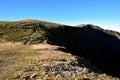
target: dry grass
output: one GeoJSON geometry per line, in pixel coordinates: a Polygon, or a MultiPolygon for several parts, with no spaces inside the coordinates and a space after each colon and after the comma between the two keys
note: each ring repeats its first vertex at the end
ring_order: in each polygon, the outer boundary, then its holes
{"type": "Polygon", "coordinates": [[[28,80],[25,78],[30,78],[37,75],[36,80],[64,80],[68,79],[73,80],[89,80],[86,78],[89,78],[91,80],[98,80],[96,79],[103,80],[115,80],[112,77],[105,75],[100,74],[102,75],[95,76],[95,74],[86,74],[82,73],[78,75],[74,76],[62,77],[57,76],[53,73],[52,72],[46,73],[44,71],[45,66],[53,66],[61,64],[68,65],[70,65],[71,62],[74,62],[76,65],[77,63],[76,57],[68,53],[67,53],[57,50],[60,47],[58,46],[46,44],[30,45],[26,46],[20,43],[14,43],[8,42],[6,43],[0,43],[0,80],[28,80]]]}
{"type": "Polygon", "coordinates": [[[16,74],[17,68],[18,70],[18,71],[23,68],[27,66],[26,63],[27,60],[24,58],[29,55],[30,56],[34,54],[36,52],[32,51],[30,51],[30,49],[22,44],[20,43],[14,43],[9,42],[5,43],[0,43],[0,74],[1,72],[0,78],[4,77],[2,78],[8,78],[12,77],[16,74]],[[33,54],[30,53],[34,52],[33,54]]]}
{"type": "MultiPolygon", "coordinates": [[[[16,77],[17,75],[21,75],[23,78],[25,74],[26,75],[27,75],[33,72],[33,70],[32,72],[31,70],[33,65],[34,67],[39,63],[40,63],[40,61],[44,61],[38,66],[41,66],[41,64],[44,64],[43,62],[46,61],[49,65],[49,61],[51,62],[52,60],[56,60],[56,61],[61,59],[65,59],[65,58],[68,59],[69,57],[67,58],[67,55],[63,57],[59,57],[57,56],[61,56],[61,53],[63,54],[62,52],[60,53],[57,53],[57,51],[51,50],[57,46],[52,47],[54,46],[52,46],[43,44],[41,45],[30,45],[26,46],[20,43],[16,43],[9,42],[5,43],[0,43],[0,74],[1,72],[0,76],[1,80],[2,78],[4,79],[8,79],[16,77]],[[24,70],[27,70],[25,69],[30,70],[31,72],[28,71],[28,73],[24,73],[24,70]],[[49,48],[49,50],[45,50],[47,49],[49,48]]],[[[52,62],[51,64],[53,64],[52,62]]]]}

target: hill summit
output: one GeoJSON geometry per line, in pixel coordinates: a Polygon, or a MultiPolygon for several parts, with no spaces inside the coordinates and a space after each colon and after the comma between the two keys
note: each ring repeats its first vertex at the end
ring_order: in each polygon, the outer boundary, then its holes
{"type": "MultiPolygon", "coordinates": [[[[74,26],[65,25],[61,24],[54,23],[41,21],[37,20],[23,20],[19,21],[10,21],[12,22],[6,21],[1,21],[0,24],[0,43],[3,44],[1,43],[13,42],[14,44],[18,43],[22,43],[25,46],[35,45],[42,44],[46,44],[60,46],[65,47],[63,48],[56,49],[65,53],[69,53],[74,56],[82,57],[91,62],[90,65],[94,65],[97,69],[94,68],[88,67],[94,71],[92,72],[97,71],[101,73],[103,73],[102,72],[112,76],[119,77],[120,69],[119,71],[120,64],[117,62],[120,61],[120,38],[120,33],[113,31],[109,30],[105,30],[97,26],[90,24],[85,24],[74,26]]],[[[35,52],[40,49],[36,49],[34,53],[34,49],[29,53],[33,52],[34,54],[35,52]]],[[[45,52],[41,50],[40,52],[42,53],[45,52]]],[[[1,49],[1,54],[3,54],[3,52],[1,49]]],[[[21,50],[21,47],[20,49],[18,48],[17,50],[21,50]]],[[[50,50],[45,48],[44,50],[50,50]]],[[[55,52],[56,55],[60,55],[58,54],[55,52]]],[[[5,51],[9,51],[8,49],[5,51]]],[[[17,53],[16,51],[13,53],[17,53]]],[[[1,62],[3,61],[1,58],[1,62]]],[[[64,59],[62,59],[63,61],[64,63],[64,59]]],[[[50,71],[49,69],[48,67],[48,71],[50,71]]],[[[1,65],[3,64],[1,63],[0,63],[1,65]]],[[[38,64],[37,62],[36,66],[38,64]]],[[[85,62],[84,65],[86,65],[85,62]]],[[[52,65],[51,69],[53,67],[52,65]]],[[[91,80],[93,80],[92,77],[91,80]]]]}

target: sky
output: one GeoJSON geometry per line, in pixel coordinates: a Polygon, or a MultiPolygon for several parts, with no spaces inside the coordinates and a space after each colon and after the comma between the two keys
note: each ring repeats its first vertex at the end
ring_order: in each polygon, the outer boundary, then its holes
{"type": "Polygon", "coordinates": [[[87,24],[92,24],[100,26],[105,29],[109,29],[113,30],[118,31],[120,32],[120,0],[0,0],[0,21],[13,21],[27,19],[35,19],[40,20],[53,22],[65,24],[70,25],[87,24]]]}

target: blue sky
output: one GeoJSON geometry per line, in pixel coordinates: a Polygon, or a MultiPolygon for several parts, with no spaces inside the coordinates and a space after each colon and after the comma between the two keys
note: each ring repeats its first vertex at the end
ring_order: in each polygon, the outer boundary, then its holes
{"type": "Polygon", "coordinates": [[[1,21],[10,20],[14,20],[31,19],[35,19],[47,21],[60,23],[72,25],[83,24],[94,24],[102,27],[106,29],[111,29],[115,30],[120,31],[120,0],[0,0],[0,19],[1,21]]]}

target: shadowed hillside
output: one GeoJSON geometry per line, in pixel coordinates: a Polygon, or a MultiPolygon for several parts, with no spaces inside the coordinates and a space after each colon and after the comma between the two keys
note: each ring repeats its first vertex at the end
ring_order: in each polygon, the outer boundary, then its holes
{"type": "Polygon", "coordinates": [[[120,59],[120,33],[114,31],[106,30],[103,29],[97,26],[91,25],[90,25],[70,26],[52,23],[40,21],[24,20],[23,21],[9,22],[0,22],[0,42],[5,42],[9,41],[16,42],[23,42],[25,45],[43,43],[47,43],[65,47],[65,49],[60,49],[63,51],[65,51],[73,54],[74,55],[81,56],[91,61],[93,64],[94,65],[101,70],[106,73],[115,76],[120,77],[119,75],[120,71],[119,69],[120,65],[119,63],[120,59]]]}
{"type": "Polygon", "coordinates": [[[81,28],[77,27],[77,28],[65,26],[63,27],[65,28],[53,29],[49,31],[51,33],[52,37],[48,38],[51,40],[48,40],[54,43],[52,44],[62,45],[60,46],[65,46],[67,51],[72,53],[76,55],[82,56],[88,59],[93,62],[93,64],[97,66],[99,68],[105,72],[114,76],[119,75],[120,71],[119,70],[120,65],[119,65],[118,61],[120,61],[119,56],[120,58],[120,41],[118,35],[119,37],[119,33],[111,31],[107,31],[100,28],[96,26],[90,25],[85,25],[85,26],[81,28]]]}

